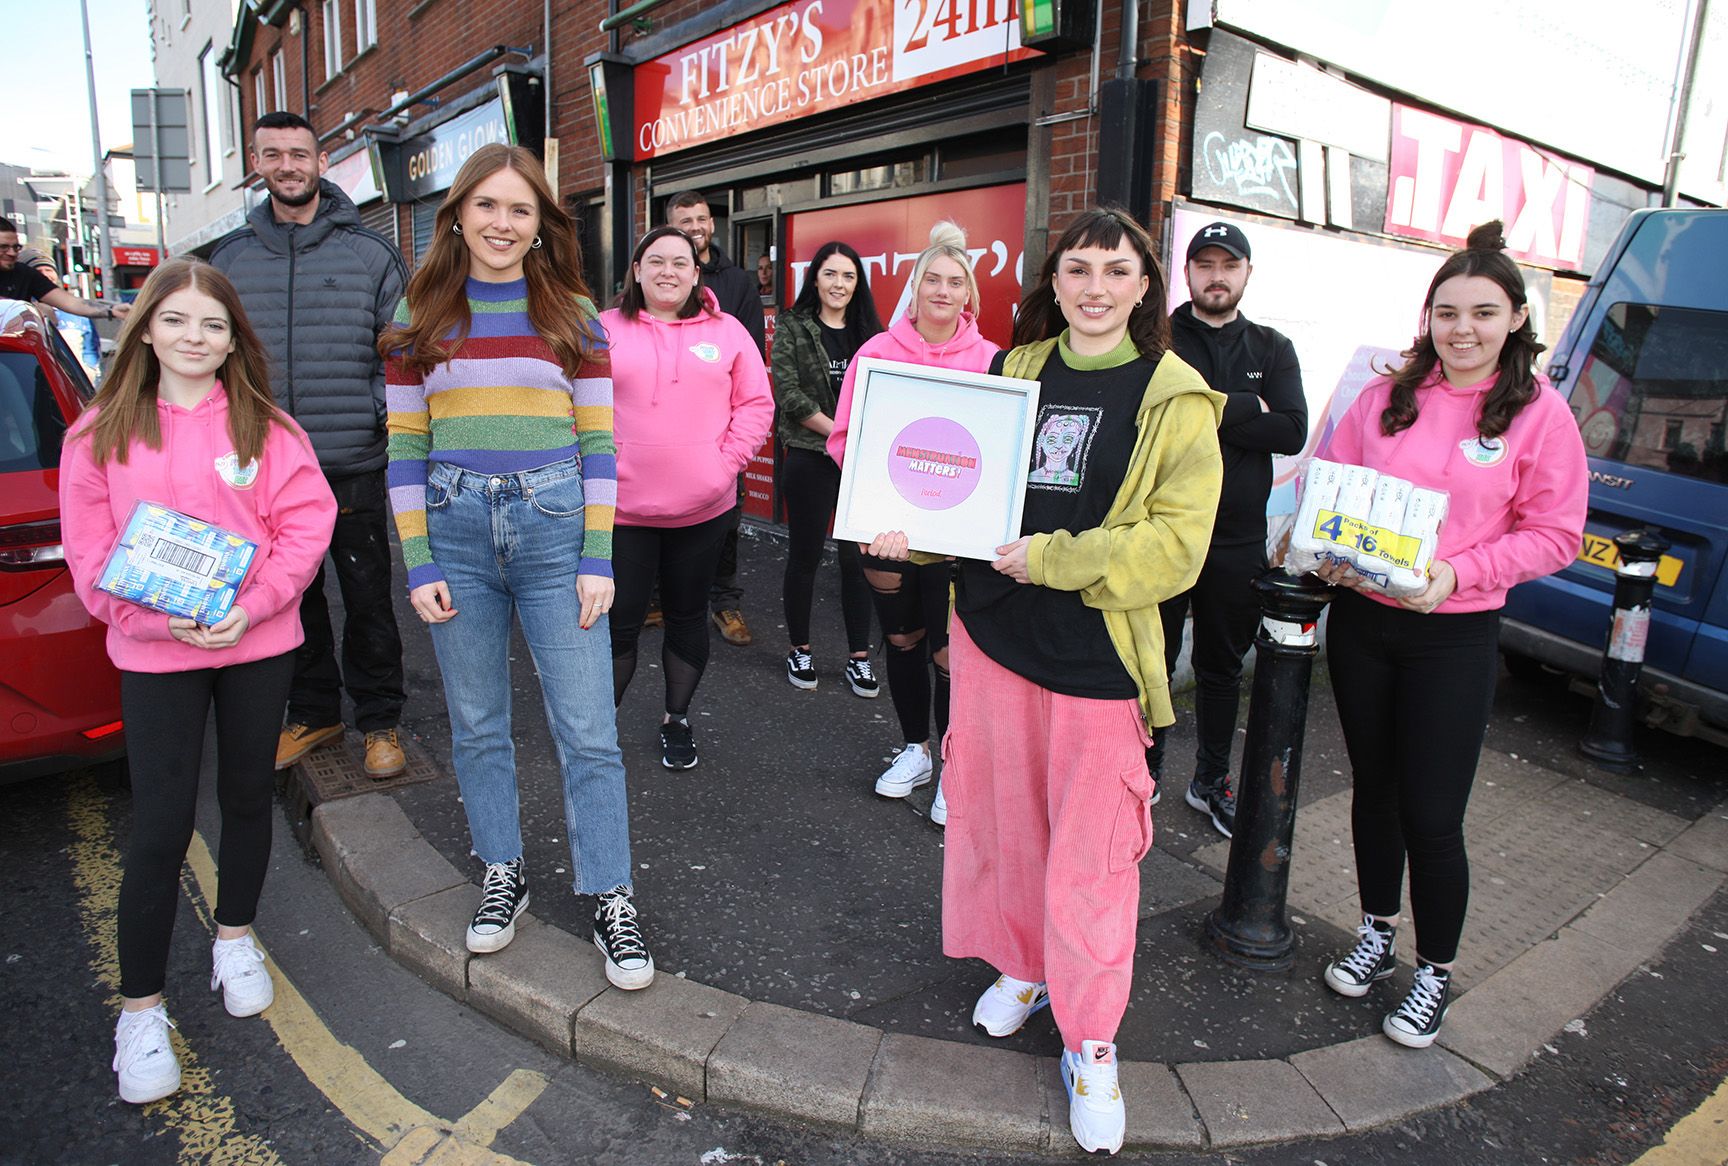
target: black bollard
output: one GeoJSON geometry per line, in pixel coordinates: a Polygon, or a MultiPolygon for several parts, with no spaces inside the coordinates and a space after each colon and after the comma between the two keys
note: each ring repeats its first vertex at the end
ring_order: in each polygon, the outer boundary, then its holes
{"type": "Polygon", "coordinates": [[[1242,772],[1237,793],[1236,819],[1221,905],[1206,917],[1207,933],[1218,955],[1228,963],[1253,970],[1281,971],[1293,963],[1294,941],[1285,912],[1298,786],[1313,661],[1318,649],[1316,623],[1324,607],[1336,596],[1336,589],[1312,575],[1294,577],[1274,568],[1254,580],[1264,616],[1255,641],[1256,661],[1242,772]]]}
{"type": "Polygon", "coordinates": [[[1632,773],[1639,765],[1633,737],[1637,684],[1645,654],[1657,568],[1662,555],[1671,547],[1669,541],[1652,530],[1627,531],[1613,539],[1620,555],[1616,571],[1613,620],[1604,653],[1589,728],[1577,747],[1581,753],[1602,767],[1616,773],[1632,773]]]}

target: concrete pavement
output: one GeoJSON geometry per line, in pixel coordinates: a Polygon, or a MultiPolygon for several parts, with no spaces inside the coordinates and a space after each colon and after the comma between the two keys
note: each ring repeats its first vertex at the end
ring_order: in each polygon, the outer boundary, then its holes
{"type": "MultiPolygon", "coordinates": [[[[894,735],[888,701],[857,702],[828,667],[819,693],[795,693],[780,676],[783,646],[764,612],[777,606],[778,546],[746,543],[754,648],[719,644],[698,701],[702,766],[676,775],[659,768],[648,732],[658,675],[646,667],[621,712],[644,918],[662,972],[647,991],[623,994],[607,985],[578,900],[555,890],[568,856],[530,670],[521,678],[517,737],[536,917],[501,954],[470,956],[462,936],[479,896],[452,777],[325,802],[313,812],[314,843],[340,896],[397,960],[443,990],[562,1055],[653,1083],[678,1096],[888,1139],[1041,1154],[1075,1154],[1054,1059],[1060,1044],[1046,1012],[1007,1042],[990,1042],[967,1025],[972,1001],[991,977],[983,965],[939,955],[940,834],[904,804],[874,799],[868,785],[894,735]]],[[[1560,693],[1527,693],[1505,679],[1468,819],[1475,876],[1455,1002],[1437,1047],[1414,1053],[1380,1037],[1377,1021],[1408,983],[1408,971],[1360,1002],[1338,999],[1318,984],[1319,967],[1348,946],[1357,919],[1342,749],[1321,673],[1311,712],[1289,901],[1300,953],[1290,974],[1262,977],[1225,968],[1203,949],[1199,921],[1215,903],[1229,849],[1171,788],[1154,814],[1160,839],[1145,864],[1135,992],[1120,1036],[1130,1149],[1227,1147],[1363,1130],[1461,1100],[1513,1077],[1552,1036],[1652,958],[1728,877],[1728,785],[1719,751],[1668,737],[1646,743],[1652,764],[1636,779],[1601,777],[1571,757],[1569,734],[1582,709],[1560,693]]],[[[436,674],[412,663],[420,758],[437,770],[449,747],[436,715],[436,674]]],[[[817,634],[837,644],[832,613],[822,610],[817,634]]],[[[1193,742],[1177,730],[1172,758],[1184,758],[1193,742]]]]}

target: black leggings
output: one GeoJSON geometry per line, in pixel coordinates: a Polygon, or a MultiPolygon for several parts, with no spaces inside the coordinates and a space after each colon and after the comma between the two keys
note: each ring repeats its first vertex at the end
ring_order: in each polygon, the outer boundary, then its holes
{"type": "Polygon", "coordinates": [[[217,857],[220,879],[215,918],[220,925],[243,928],[253,921],[269,861],[272,836],[275,751],[294,670],[293,652],[244,664],[172,673],[121,672],[122,715],[125,721],[133,797],[133,818],[118,905],[118,947],[123,997],[149,997],[163,991],[169,948],[177,909],[181,868],[193,834],[205,725],[213,702],[217,735],[217,788],[222,824],[217,857]]]}
{"type": "Polygon", "coordinates": [[[1442,965],[1455,959],[1468,901],[1470,877],[1463,827],[1465,811],[1486,730],[1498,669],[1499,611],[1423,615],[1346,593],[1332,605],[1327,641],[1332,681],[1353,773],[1352,829],[1362,911],[1374,916],[1397,916],[1406,856],[1410,867],[1411,905],[1419,957],[1442,965]]]}
{"type": "Polygon", "coordinates": [[[616,593],[610,621],[615,703],[621,704],[637,665],[637,646],[651,594],[657,582],[665,625],[661,662],[665,676],[665,710],[675,716],[685,716],[708,661],[710,648],[708,595],[724,539],[734,520],[730,511],[704,522],[683,527],[616,526],[613,536],[613,563],[616,593]]]}
{"type": "Polygon", "coordinates": [[[885,671],[889,692],[906,741],[920,743],[930,740],[932,702],[938,741],[947,731],[949,716],[950,675],[947,660],[949,607],[953,567],[949,561],[921,565],[862,556],[862,562],[886,640],[885,671]]]}
{"type": "MultiPolygon", "coordinates": [[[[824,454],[794,447],[786,449],[780,475],[780,488],[785,507],[789,537],[788,557],[783,579],[783,607],[790,645],[803,646],[811,644],[810,622],[816,578],[836,504],[841,477],[840,468],[824,454]]],[[[866,654],[870,649],[871,590],[864,577],[858,545],[849,539],[836,541],[841,585],[842,613],[850,654],[866,654]]]]}

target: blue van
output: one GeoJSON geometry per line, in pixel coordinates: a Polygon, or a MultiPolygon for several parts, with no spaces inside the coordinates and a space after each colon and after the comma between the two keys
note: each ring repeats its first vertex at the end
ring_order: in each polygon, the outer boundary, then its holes
{"type": "Polygon", "coordinates": [[[1640,688],[1642,719],[1674,732],[1728,745],[1728,456],[1724,447],[1728,410],[1728,210],[1651,209],[1634,211],[1587,289],[1549,361],[1548,375],[1569,403],[1585,443],[1591,477],[1589,517],[1577,560],[1556,575],[1519,586],[1508,595],[1501,644],[1514,675],[1532,673],[1540,664],[1595,683],[1611,618],[1616,534],[1643,527],[1659,532],[1673,545],[1660,564],[1640,688]]]}

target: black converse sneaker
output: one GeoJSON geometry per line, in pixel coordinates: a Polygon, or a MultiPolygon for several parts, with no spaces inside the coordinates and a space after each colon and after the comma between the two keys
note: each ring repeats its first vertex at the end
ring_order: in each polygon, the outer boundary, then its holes
{"type": "Polygon", "coordinates": [[[594,922],[593,941],[605,958],[605,973],[610,983],[619,989],[632,990],[648,987],[654,976],[654,964],[642,934],[636,909],[629,890],[621,884],[599,896],[594,922]]]}
{"type": "Polygon", "coordinates": [[[845,667],[845,676],[854,694],[862,698],[873,699],[880,695],[880,681],[875,677],[871,660],[867,657],[863,658],[849,658],[845,667]]]}
{"type": "Polygon", "coordinates": [[[815,690],[818,686],[818,678],[814,669],[812,655],[808,650],[794,646],[789,651],[786,658],[786,669],[788,682],[796,688],[804,690],[815,690]]]}
{"type": "Polygon", "coordinates": [[[692,729],[687,720],[675,719],[662,724],[660,731],[663,756],[662,760],[663,766],[669,769],[688,769],[697,766],[698,760],[692,729]]]}
{"type": "Polygon", "coordinates": [[[466,933],[467,950],[476,953],[489,953],[501,950],[513,940],[515,922],[528,905],[529,893],[522,867],[522,858],[518,858],[506,863],[488,863],[482,886],[482,900],[466,933]]]}
{"type": "Polygon", "coordinates": [[[1426,963],[1420,963],[1417,968],[1413,987],[1399,1007],[1385,1017],[1382,1031],[1393,1041],[1410,1048],[1426,1048],[1434,1042],[1449,1006],[1450,969],[1443,970],[1426,963]]]}
{"type": "Polygon", "coordinates": [[[1359,998],[1367,994],[1372,984],[1391,976],[1395,969],[1395,934],[1391,925],[1365,915],[1361,926],[1357,928],[1359,940],[1354,949],[1343,958],[1327,966],[1323,974],[1325,985],[1342,996],[1359,998]]]}

